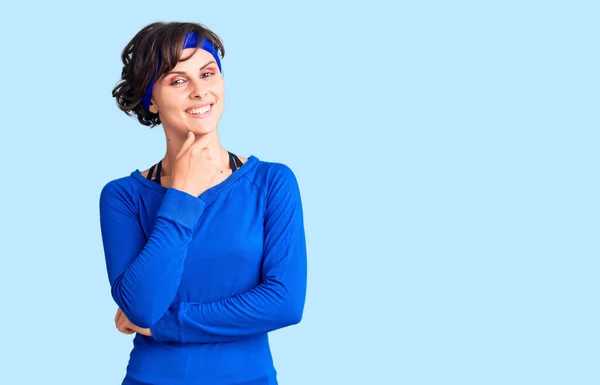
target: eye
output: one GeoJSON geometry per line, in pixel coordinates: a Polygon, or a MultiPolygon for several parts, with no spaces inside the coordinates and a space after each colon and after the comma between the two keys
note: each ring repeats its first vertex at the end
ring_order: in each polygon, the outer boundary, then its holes
{"type": "Polygon", "coordinates": [[[201,77],[203,78],[207,78],[212,76],[213,75],[215,74],[212,72],[206,72],[202,74],[201,77]],[[207,76],[204,75],[209,75],[207,76]]]}
{"type": "Polygon", "coordinates": [[[184,80],[186,79],[179,78],[170,83],[170,85],[176,85],[181,84],[186,81],[184,80]]]}

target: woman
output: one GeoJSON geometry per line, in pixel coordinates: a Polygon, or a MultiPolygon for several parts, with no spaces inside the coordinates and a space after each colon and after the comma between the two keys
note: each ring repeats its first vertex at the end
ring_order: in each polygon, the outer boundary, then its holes
{"type": "Polygon", "coordinates": [[[100,194],[100,219],[103,244],[112,296],[119,308],[115,320],[118,330],[126,334],[136,333],[123,384],[278,384],[266,333],[300,322],[303,312],[306,289],[306,249],[301,200],[297,181],[291,169],[284,164],[262,161],[253,155],[246,158],[234,154],[221,147],[217,131],[224,104],[224,89],[220,60],[225,54],[219,37],[203,26],[192,23],[153,23],[139,31],[122,52],[122,78],[113,91],[118,107],[147,126],[163,125],[166,138],[166,155],[156,164],[142,172],[137,169],[128,176],[109,181],[100,194]]]}

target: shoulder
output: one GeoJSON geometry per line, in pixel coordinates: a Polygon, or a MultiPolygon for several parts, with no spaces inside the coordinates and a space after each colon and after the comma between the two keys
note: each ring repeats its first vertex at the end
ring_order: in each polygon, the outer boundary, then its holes
{"type": "Polygon", "coordinates": [[[261,171],[271,179],[290,178],[294,178],[295,175],[290,166],[286,164],[277,162],[260,161],[258,167],[262,167],[261,171]]]}
{"type": "Polygon", "coordinates": [[[297,184],[297,179],[295,174],[291,167],[285,163],[270,161],[258,160],[256,165],[248,175],[249,178],[266,193],[275,186],[283,184],[297,184]]]}
{"type": "Polygon", "coordinates": [[[112,208],[121,208],[131,212],[136,211],[137,203],[139,196],[140,183],[135,180],[132,173],[131,175],[111,180],[104,185],[101,190],[99,200],[101,212],[102,211],[112,208]]]}
{"type": "Polygon", "coordinates": [[[248,177],[256,186],[260,188],[267,202],[275,202],[281,199],[300,199],[300,194],[297,177],[295,173],[289,165],[281,162],[267,161],[260,160],[253,169],[252,172],[248,173],[248,177]]]}

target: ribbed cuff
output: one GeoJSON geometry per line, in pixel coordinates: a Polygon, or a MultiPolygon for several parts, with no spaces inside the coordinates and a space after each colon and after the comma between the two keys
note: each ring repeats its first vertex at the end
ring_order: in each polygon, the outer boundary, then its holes
{"type": "Polygon", "coordinates": [[[178,310],[178,306],[170,307],[166,314],[153,325],[150,329],[153,337],[156,341],[165,342],[180,342],[180,332],[177,317],[178,310]]]}
{"type": "Polygon", "coordinates": [[[161,206],[156,216],[163,216],[176,221],[189,228],[193,228],[203,211],[206,203],[200,199],[180,190],[172,188],[168,188],[163,198],[161,206]]]}

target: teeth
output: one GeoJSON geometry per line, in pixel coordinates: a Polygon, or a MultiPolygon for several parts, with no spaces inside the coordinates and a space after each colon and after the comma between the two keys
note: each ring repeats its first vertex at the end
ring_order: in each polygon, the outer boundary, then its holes
{"type": "Polygon", "coordinates": [[[204,114],[210,110],[211,109],[211,105],[207,105],[207,106],[201,108],[188,110],[187,112],[191,114],[197,115],[200,114],[204,114]]]}

